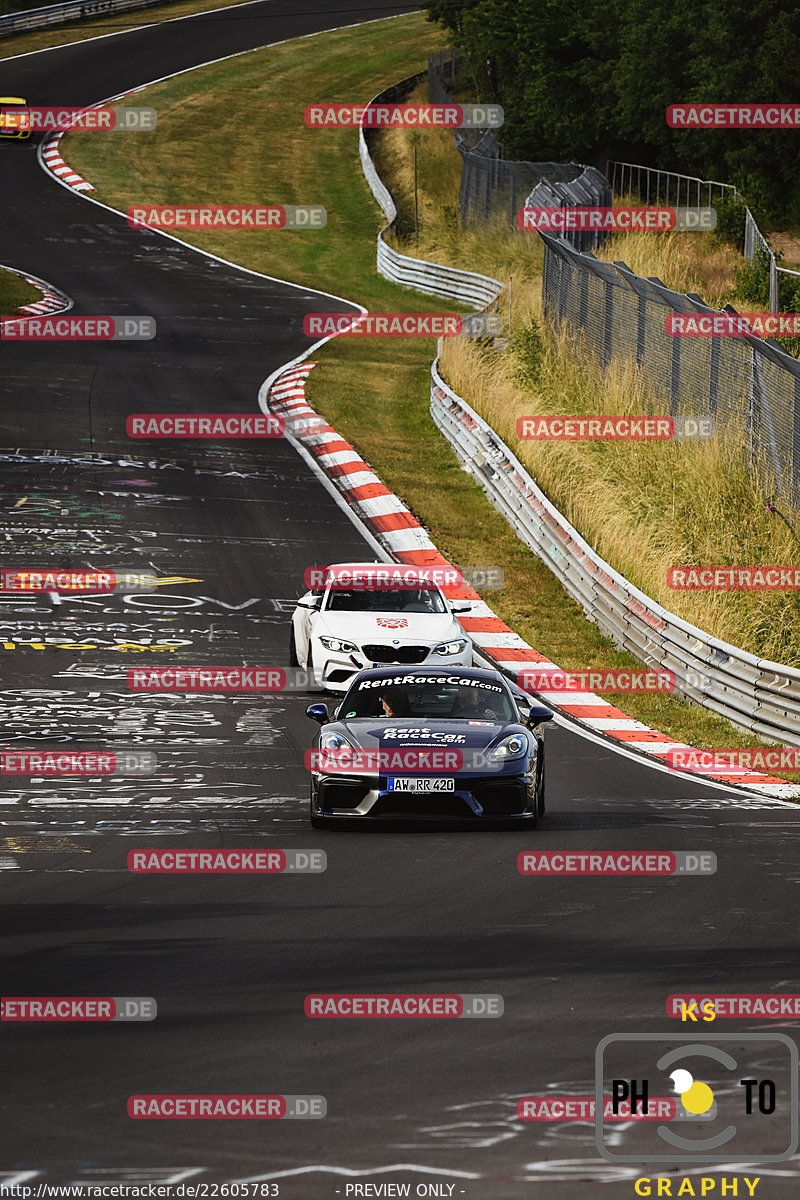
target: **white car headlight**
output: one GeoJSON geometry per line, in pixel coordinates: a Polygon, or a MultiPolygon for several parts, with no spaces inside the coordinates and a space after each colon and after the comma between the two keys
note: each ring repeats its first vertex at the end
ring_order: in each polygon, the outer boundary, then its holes
{"type": "Polygon", "coordinates": [[[491,762],[501,762],[522,757],[528,752],[528,740],[521,734],[512,734],[505,738],[487,754],[487,760],[491,762]]]}
{"type": "Polygon", "coordinates": [[[435,649],[436,653],[445,656],[450,656],[461,653],[467,645],[467,639],[459,639],[438,645],[435,649]]]}
{"type": "Polygon", "coordinates": [[[321,735],[319,745],[322,750],[339,750],[345,748],[356,749],[357,747],[343,735],[334,731],[323,731],[321,735]]]}
{"type": "Polygon", "coordinates": [[[319,639],[322,645],[327,649],[331,651],[349,653],[358,652],[358,647],[351,642],[329,637],[320,637],[319,639]]]}

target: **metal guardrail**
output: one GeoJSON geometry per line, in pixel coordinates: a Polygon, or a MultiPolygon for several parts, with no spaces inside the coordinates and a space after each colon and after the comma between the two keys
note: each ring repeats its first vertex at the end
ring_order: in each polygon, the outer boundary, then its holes
{"type": "MultiPolygon", "coordinates": [[[[359,154],[364,175],[375,198],[387,218],[387,224],[379,233],[377,239],[377,269],[379,274],[395,283],[412,288],[425,294],[440,296],[482,309],[494,301],[504,289],[500,281],[478,273],[451,268],[402,254],[387,244],[383,235],[396,219],[397,209],[390,194],[381,180],[370,154],[364,127],[359,128],[359,154]]],[[[425,73],[421,72],[386,89],[372,99],[370,105],[391,101],[405,94],[425,73]]]]}
{"type": "Polygon", "coordinates": [[[432,367],[430,407],[432,418],[462,461],[521,540],[539,556],[602,633],[641,662],[674,671],[678,681],[678,692],[750,732],[785,745],[800,746],[800,670],[765,660],[711,636],[661,607],[601,559],[546,497],[523,466],[493,430],[439,377],[438,356],[432,367]]]}
{"type": "Polygon", "coordinates": [[[168,0],[67,0],[67,2],[10,14],[0,17],[0,37],[19,32],[38,29],[87,18],[112,14],[163,4],[168,0]]]}
{"type": "Polygon", "coordinates": [[[495,300],[504,286],[490,277],[467,271],[450,268],[400,254],[385,242],[381,232],[378,236],[377,255],[378,270],[380,274],[396,283],[413,288],[422,293],[440,296],[469,304],[481,310],[495,300]]]}

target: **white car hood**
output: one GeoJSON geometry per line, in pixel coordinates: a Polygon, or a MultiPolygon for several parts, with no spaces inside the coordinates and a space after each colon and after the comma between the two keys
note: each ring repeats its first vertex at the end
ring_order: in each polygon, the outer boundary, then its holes
{"type": "Polygon", "coordinates": [[[369,643],[392,644],[396,639],[401,645],[414,644],[437,644],[443,641],[465,636],[462,628],[452,614],[410,613],[394,614],[340,612],[320,613],[313,629],[314,636],[323,635],[351,641],[357,644],[369,643]]]}

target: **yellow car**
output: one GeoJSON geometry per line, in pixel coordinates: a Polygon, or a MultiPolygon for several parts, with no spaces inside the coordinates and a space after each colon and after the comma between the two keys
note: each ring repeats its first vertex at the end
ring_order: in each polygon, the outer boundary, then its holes
{"type": "Polygon", "coordinates": [[[29,138],[31,133],[30,118],[27,109],[27,104],[24,99],[17,97],[0,96],[0,138],[29,138]],[[21,112],[15,112],[13,108],[21,108],[21,112]]]}

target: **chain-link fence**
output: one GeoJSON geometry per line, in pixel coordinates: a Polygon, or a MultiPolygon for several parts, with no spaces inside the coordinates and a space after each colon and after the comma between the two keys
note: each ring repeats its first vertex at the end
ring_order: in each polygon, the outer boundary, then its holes
{"type": "MultiPolygon", "coordinates": [[[[608,181],[596,168],[586,167],[573,180],[554,182],[552,178],[542,179],[525,199],[525,208],[548,207],[564,209],[595,206],[612,207],[612,191],[608,181]]],[[[580,251],[597,249],[609,239],[610,233],[596,230],[567,230],[561,236],[580,251]]],[[[554,167],[558,164],[547,164],[554,167]]]]}
{"type": "MultiPolygon", "coordinates": [[[[673,292],[657,279],[639,277],[622,262],[606,263],[594,258],[585,241],[599,235],[575,232],[559,237],[544,233],[543,316],[554,325],[565,323],[582,334],[583,346],[606,366],[612,358],[632,360],[640,368],[652,412],[661,411],[668,396],[670,415],[677,419],[714,417],[717,433],[746,458],[751,470],[784,501],[800,507],[800,362],[775,344],[757,337],[680,337],[667,334],[666,319],[669,313],[714,315],[698,295],[673,292]]],[[[501,145],[491,132],[459,131],[455,140],[463,161],[459,202],[462,224],[504,216],[515,229],[518,209],[532,206],[611,205],[613,195],[636,194],[647,205],[708,207],[719,196],[742,202],[737,189],[730,185],[627,163],[608,162],[609,180],[593,169],[577,164],[504,162],[501,145]]],[[[796,274],[781,268],[746,207],[744,255],[750,260],[762,249],[770,262],[770,309],[779,311],[779,273],[796,274]]],[[[444,81],[452,85],[463,62],[448,51],[429,59],[428,82],[431,102],[453,102],[444,81]]]]}
{"type": "MultiPolygon", "coordinates": [[[[463,160],[459,196],[459,211],[463,227],[471,223],[485,224],[496,219],[505,220],[511,228],[517,228],[517,213],[525,206],[570,207],[576,205],[611,206],[611,185],[598,170],[578,163],[528,162],[510,162],[503,159],[503,147],[491,130],[485,132],[465,129],[457,132],[453,138],[463,160]]],[[[452,86],[458,71],[466,61],[450,51],[442,51],[428,59],[428,89],[432,103],[454,103],[446,84],[452,86]]],[[[569,231],[565,236],[579,248],[596,248],[607,235],[596,232],[586,233],[569,231]]]]}
{"type": "Polygon", "coordinates": [[[751,469],[759,474],[767,488],[789,503],[800,504],[800,362],[773,343],[756,337],[675,337],[666,333],[666,317],[671,313],[714,314],[699,296],[671,291],[656,279],[639,277],[622,262],[607,263],[580,253],[553,235],[541,234],[544,242],[543,316],[557,327],[563,322],[583,335],[586,348],[606,366],[612,358],[633,360],[640,368],[654,413],[660,397],[669,397],[669,415],[678,418],[715,418],[717,435],[744,453],[751,469]]]}

